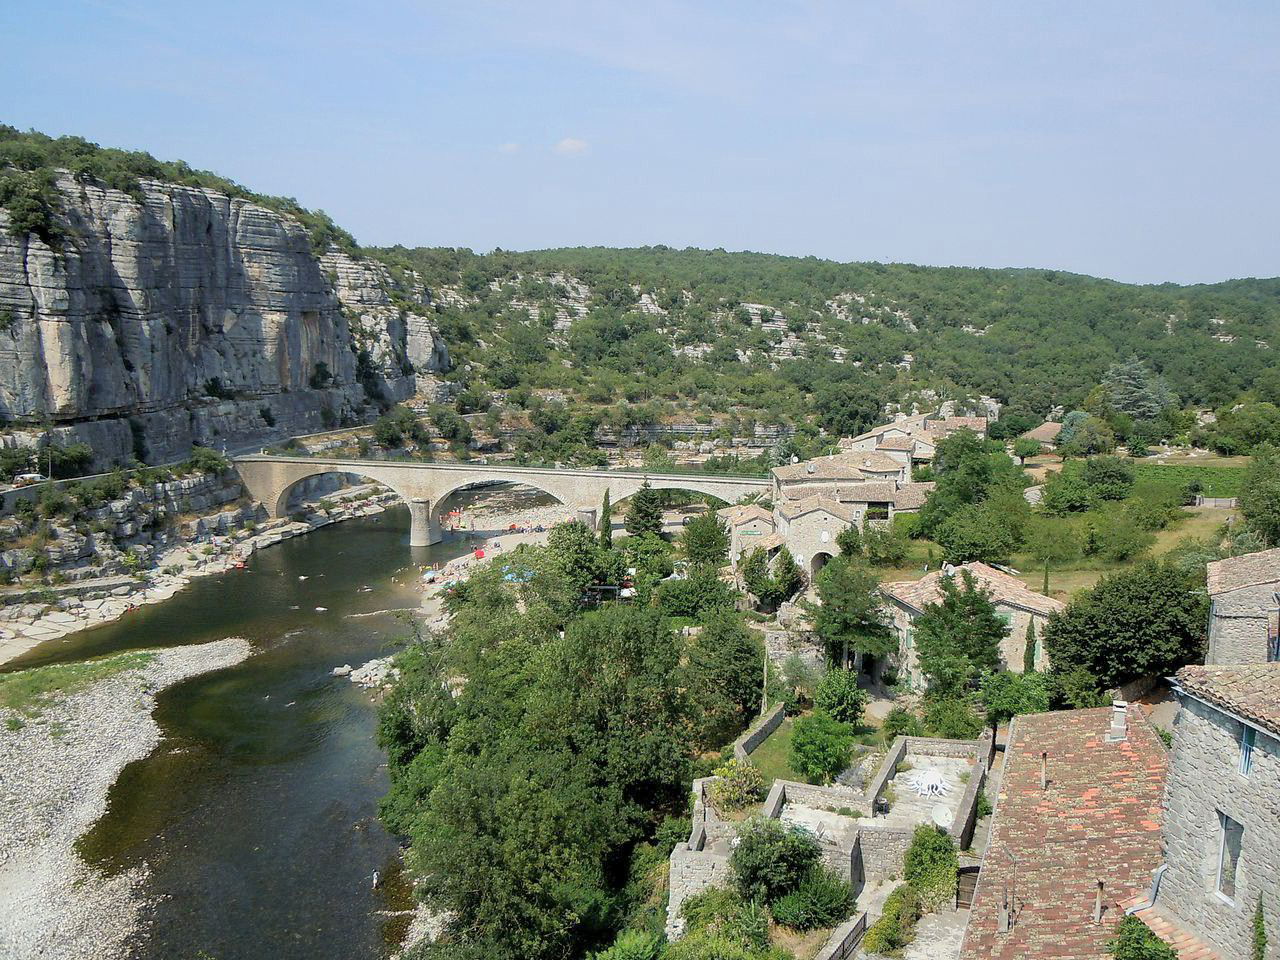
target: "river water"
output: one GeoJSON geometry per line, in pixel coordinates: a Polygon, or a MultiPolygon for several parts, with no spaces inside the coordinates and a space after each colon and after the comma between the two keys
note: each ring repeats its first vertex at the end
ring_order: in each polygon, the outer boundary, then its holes
{"type": "Polygon", "coordinates": [[[198,579],[171,600],[136,610],[121,620],[36,649],[4,669],[97,656],[121,650],[187,644],[240,635],[251,640],[254,655],[237,667],[184,682],[160,694],[155,715],[165,738],[154,754],[127,767],[112,790],[107,813],[79,844],[86,861],[109,873],[146,861],[152,871],[147,895],[156,899],[140,960],[293,960],[375,960],[394,950],[407,926],[407,916],[387,916],[411,907],[411,895],[399,871],[399,844],[376,821],[376,806],[387,787],[386,763],[374,740],[376,709],[368,691],[329,673],[338,664],[358,665],[397,649],[409,628],[394,611],[420,603],[417,565],[447,560],[468,550],[461,541],[410,549],[407,510],[398,507],[378,516],[337,523],[254,554],[245,570],[198,579]]]}

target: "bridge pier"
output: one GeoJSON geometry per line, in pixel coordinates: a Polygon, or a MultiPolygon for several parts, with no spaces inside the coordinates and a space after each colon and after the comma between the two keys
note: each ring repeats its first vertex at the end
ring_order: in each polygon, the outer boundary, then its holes
{"type": "Polygon", "coordinates": [[[427,546],[439,543],[442,539],[442,535],[438,521],[432,514],[430,501],[424,498],[409,498],[407,502],[411,516],[410,547],[417,547],[427,546]]]}

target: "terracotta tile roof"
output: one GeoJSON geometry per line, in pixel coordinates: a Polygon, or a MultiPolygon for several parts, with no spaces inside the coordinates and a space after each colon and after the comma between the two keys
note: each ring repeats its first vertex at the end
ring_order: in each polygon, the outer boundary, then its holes
{"type": "MultiPolygon", "coordinates": [[[[1061,601],[1033,592],[1018,578],[983,563],[973,562],[950,568],[953,575],[959,579],[962,571],[968,571],[977,585],[989,591],[994,602],[1029,610],[1044,616],[1063,610],[1065,606],[1061,601]]],[[[921,612],[928,604],[940,602],[942,598],[942,580],[947,574],[946,569],[932,572],[915,581],[890,582],[881,585],[881,592],[921,612]]]]}
{"type": "Polygon", "coordinates": [[[740,504],[722,508],[717,511],[717,515],[724,519],[732,528],[754,520],[763,520],[772,524],[773,517],[771,512],[757,504],[740,504]]]}
{"type": "Polygon", "coordinates": [[[1062,428],[1062,424],[1054,422],[1044,422],[1044,423],[1021,434],[1021,438],[1033,439],[1042,443],[1053,443],[1057,438],[1062,428]]]}
{"type": "Polygon", "coordinates": [[[1180,691],[1219,707],[1280,736],[1280,662],[1231,665],[1197,665],[1184,667],[1175,674],[1176,686],[1180,691]]]}
{"type": "Polygon", "coordinates": [[[1121,905],[1148,891],[1153,871],[1161,860],[1162,803],[1169,754],[1137,704],[1127,710],[1127,739],[1107,743],[1112,708],[1054,712],[1016,717],[1012,723],[991,830],[960,955],[961,960],[1102,960],[1109,957],[1108,942],[1124,912],[1121,905]],[[998,932],[1000,906],[1007,892],[1013,907],[1013,925],[1007,933],[998,932]],[[1093,920],[1098,879],[1104,881],[1102,923],[1093,920]],[[1048,789],[1041,788],[1041,751],[1047,754],[1048,789]]]}
{"type": "Polygon", "coordinates": [[[788,519],[793,519],[816,510],[823,510],[835,517],[849,523],[854,522],[855,515],[849,507],[828,496],[816,495],[797,500],[788,499],[779,504],[779,512],[788,519]]]}
{"type": "Polygon", "coordinates": [[[864,475],[853,462],[848,462],[843,458],[860,453],[855,451],[836,457],[823,457],[773,468],[772,474],[781,481],[855,480],[864,479],[864,475]]]}
{"type": "Polygon", "coordinates": [[[986,417],[964,417],[955,416],[944,418],[932,425],[944,435],[963,429],[969,429],[982,436],[986,435],[988,422],[986,417]]]}
{"type": "Polygon", "coordinates": [[[1207,588],[1211,596],[1248,586],[1280,581],[1280,547],[1212,562],[1207,565],[1207,588]]]}
{"type": "Polygon", "coordinates": [[[896,435],[895,436],[887,437],[877,443],[876,451],[896,451],[909,452],[913,450],[919,441],[916,437],[896,435]]]}
{"type": "MultiPolygon", "coordinates": [[[[1222,956],[1208,943],[1189,930],[1181,920],[1166,910],[1158,901],[1155,906],[1139,910],[1136,915],[1162,940],[1173,949],[1179,960],[1223,960],[1222,956]]],[[[1133,898],[1122,906],[1128,909],[1146,901],[1146,894],[1133,898]]]]}
{"type": "Polygon", "coordinates": [[[896,510],[910,510],[919,509],[924,503],[928,495],[935,487],[934,482],[904,483],[895,491],[893,502],[896,510]]]}

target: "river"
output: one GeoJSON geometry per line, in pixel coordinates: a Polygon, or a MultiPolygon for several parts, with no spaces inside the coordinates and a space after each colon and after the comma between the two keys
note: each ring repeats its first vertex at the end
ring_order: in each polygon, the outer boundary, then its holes
{"type": "MultiPolygon", "coordinates": [[[[182,683],[160,694],[155,716],[165,738],[154,754],[127,767],[111,791],[108,812],[79,843],[86,861],[109,874],[145,860],[152,872],[147,895],[156,900],[139,960],[291,960],[373,960],[392,952],[407,926],[408,916],[386,916],[412,907],[410,893],[400,874],[398,842],[376,820],[376,807],[388,784],[384,759],[374,740],[376,710],[368,691],[329,673],[338,664],[358,665],[396,649],[409,628],[393,611],[420,603],[417,565],[450,559],[468,549],[461,541],[410,550],[407,510],[398,507],[379,516],[337,523],[254,554],[245,570],[199,579],[165,603],[140,608],[119,621],[45,645],[4,666],[6,670],[96,656],[122,650],[194,643],[238,635],[250,639],[255,653],[237,667],[182,683]],[[375,890],[371,879],[376,869],[383,880],[375,890]]],[[[519,498],[526,506],[546,501],[531,496],[519,498]]]]}

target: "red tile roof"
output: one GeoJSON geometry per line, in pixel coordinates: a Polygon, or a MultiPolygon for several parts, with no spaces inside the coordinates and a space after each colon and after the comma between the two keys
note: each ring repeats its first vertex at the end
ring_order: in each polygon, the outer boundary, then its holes
{"type": "Polygon", "coordinates": [[[1235,665],[1194,665],[1181,668],[1174,677],[1179,690],[1216,706],[1280,736],[1280,662],[1260,662],[1235,665]]]}
{"type": "MultiPolygon", "coordinates": [[[[1222,960],[1221,955],[1208,943],[1189,930],[1180,919],[1165,910],[1158,902],[1155,906],[1139,910],[1137,915],[1156,935],[1173,949],[1179,960],[1222,960]]],[[[1124,905],[1126,909],[1147,901],[1147,895],[1133,898],[1133,902],[1124,905]]]]}
{"type": "Polygon", "coordinates": [[[1102,960],[1109,957],[1107,944],[1124,912],[1122,906],[1149,889],[1154,868],[1161,862],[1162,803],[1169,754],[1140,708],[1133,704],[1127,711],[1127,739],[1107,743],[1112,708],[1053,712],[1014,718],[990,835],[961,952],[961,960],[1102,960]],[[998,933],[998,910],[1007,891],[1014,908],[1012,929],[998,933]],[[1097,880],[1104,880],[1102,923],[1093,922],[1097,880]],[[1041,788],[1041,751],[1047,752],[1048,787],[1041,788]]]}
{"type": "MultiPolygon", "coordinates": [[[[1013,576],[981,562],[970,562],[950,568],[950,574],[955,577],[957,586],[963,586],[962,572],[967,572],[972,576],[975,586],[989,591],[993,602],[1032,611],[1046,617],[1065,608],[1062,602],[1030,590],[1024,582],[1013,576]]],[[[880,590],[888,596],[918,611],[922,611],[930,603],[940,603],[943,598],[942,579],[948,574],[944,569],[927,574],[918,580],[883,583],[880,590]]]]}

